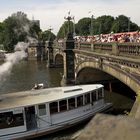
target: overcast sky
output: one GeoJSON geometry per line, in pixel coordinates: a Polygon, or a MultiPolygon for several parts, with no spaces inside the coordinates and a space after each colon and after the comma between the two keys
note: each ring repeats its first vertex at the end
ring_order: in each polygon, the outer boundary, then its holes
{"type": "Polygon", "coordinates": [[[115,17],[122,14],[128,17],[131,17],[131,21],[134,22],[140,26],[140,17],[139,13],[140,7],[140,0],[0,0],[0,22],[1,22],[13,13],[16,13],[17,11],[21,11],[27,14],[28,18],[32,19],[33,16],[35,20],[40,20],[41,29],[43,30],[47,30],[50,26],[53,28],[53,33],[57,33],[60,27],[63,23],[64,21],[64,17],[67,16],[68,11],[71,11],[71,15],[75,16],[75,21],[78,22],[78,20],[84,17],[90,17],[92,13],[96,18],[99,16],[106,15],[110,15],[115,17]],[[89,11],[93,11],[90,14],[89,11]]]}

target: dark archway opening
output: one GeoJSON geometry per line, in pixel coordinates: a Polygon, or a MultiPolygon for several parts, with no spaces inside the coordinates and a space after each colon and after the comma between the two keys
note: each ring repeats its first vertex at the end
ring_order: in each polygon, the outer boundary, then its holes
{"type": "Polygon", "coordinates": [[[57,54],[55,58],[55,66],[58,67],[63,67],[63,56],[59,54],[57,54]]]}
{"type": "Polygon", "coordinates": [[[76,80],[77,84],[98,84],[96,83],[102,84],[104,85],[105,93],[105,100],[108,102],[112,102],[113,104],[113,111],[111,113],[116,115],[119,114],[125,114],[129,112],[130,112],[135,101],[136,93],[126,85],[114,77],[100,70],[88,67],[87,67],[83,69],[78,73],[76,80]]]}

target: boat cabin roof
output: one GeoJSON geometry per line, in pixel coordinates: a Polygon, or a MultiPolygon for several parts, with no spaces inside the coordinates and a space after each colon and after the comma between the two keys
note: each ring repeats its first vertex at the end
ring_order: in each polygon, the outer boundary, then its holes
{"type": "Polygon", "coordinates": [[[0,108],[1,112],[3,110],[16,108],[20,107],[29,106],[37,104],[41,104],[47,102],[51,102],[64,99],[69,98],[80,95],[84,93],[86,93],[93,90],[103,87],[103,85],[99,84],[93,84],[89,85],[79,85],[73,86],[61,87],[49,88],[36,90],[32,90],[19,92],[14,93],[2,94],[0,96],[0,108]]]}

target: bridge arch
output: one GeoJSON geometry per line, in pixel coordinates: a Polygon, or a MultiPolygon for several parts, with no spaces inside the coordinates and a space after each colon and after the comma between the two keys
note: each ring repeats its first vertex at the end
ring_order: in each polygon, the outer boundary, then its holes
{"type": "Polygon", "coordinates": [[[63,62],[64,64],[63,59],[63,53],[57,52],[56,54],[55,52],[54,58],[54,62],[56,66],[63,66],[63,62]]]}
{"type": "Polygon", "coordinates": [[[103,71],[104,72],[114,77],[122,82],[129,87],[136,93],[140,90],[139,89],[140,84],[138,80],[126,71],[123,70],[119,68],[114,66],[114,65],[107,63],[99,61],[86,61],[82,62],[76,66],[75,71],[75,76],[77,80],[77,77],[80,71],[83,69],[88,67],[103,71]]]}

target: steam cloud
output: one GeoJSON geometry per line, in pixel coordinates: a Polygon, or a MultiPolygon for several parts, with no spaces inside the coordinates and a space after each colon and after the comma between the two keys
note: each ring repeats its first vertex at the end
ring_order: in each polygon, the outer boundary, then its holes
{"type": "Polygon", "coordinates": [[[27,55],[25,51],[29,45],[28,43],[20,42],[15,46],[15,51],[14,53],[6,54],[5,64],[4,62],[1,66],[0,64],[0,80],[2,83],[11,72],[13,65],[17,63],[24,58],[28,56],[27,55]]]}
{"type": "Polygon", "coordinates": [[[31,26],[31,23],[25,23],[27,22],[23,20],[25,19],[23,19],[19,17],[18,16],[18,20],[22,26],[20,28],[16,29],[14,29],[14,33],[15,32],[17,36],[20,36],[23,32],[26,33],[27,37],[26,36],[26,41],[30,42],[28,43],[20,42],[15,46],[15,51],[14,53],[6,54],[5,64],[4,62],[1,66],[0,64],[0,85],[5,81],[7,76],[10,75],[13,65],[14,65],[24,58],[28,56],[27,55],[25,51],[29,45],[29,43],[34,43],[38,43],[37,36],[34,32],[34,35],[32,35],[36,38],[30,37],[32,36],[29,31],[31,26]]]}

